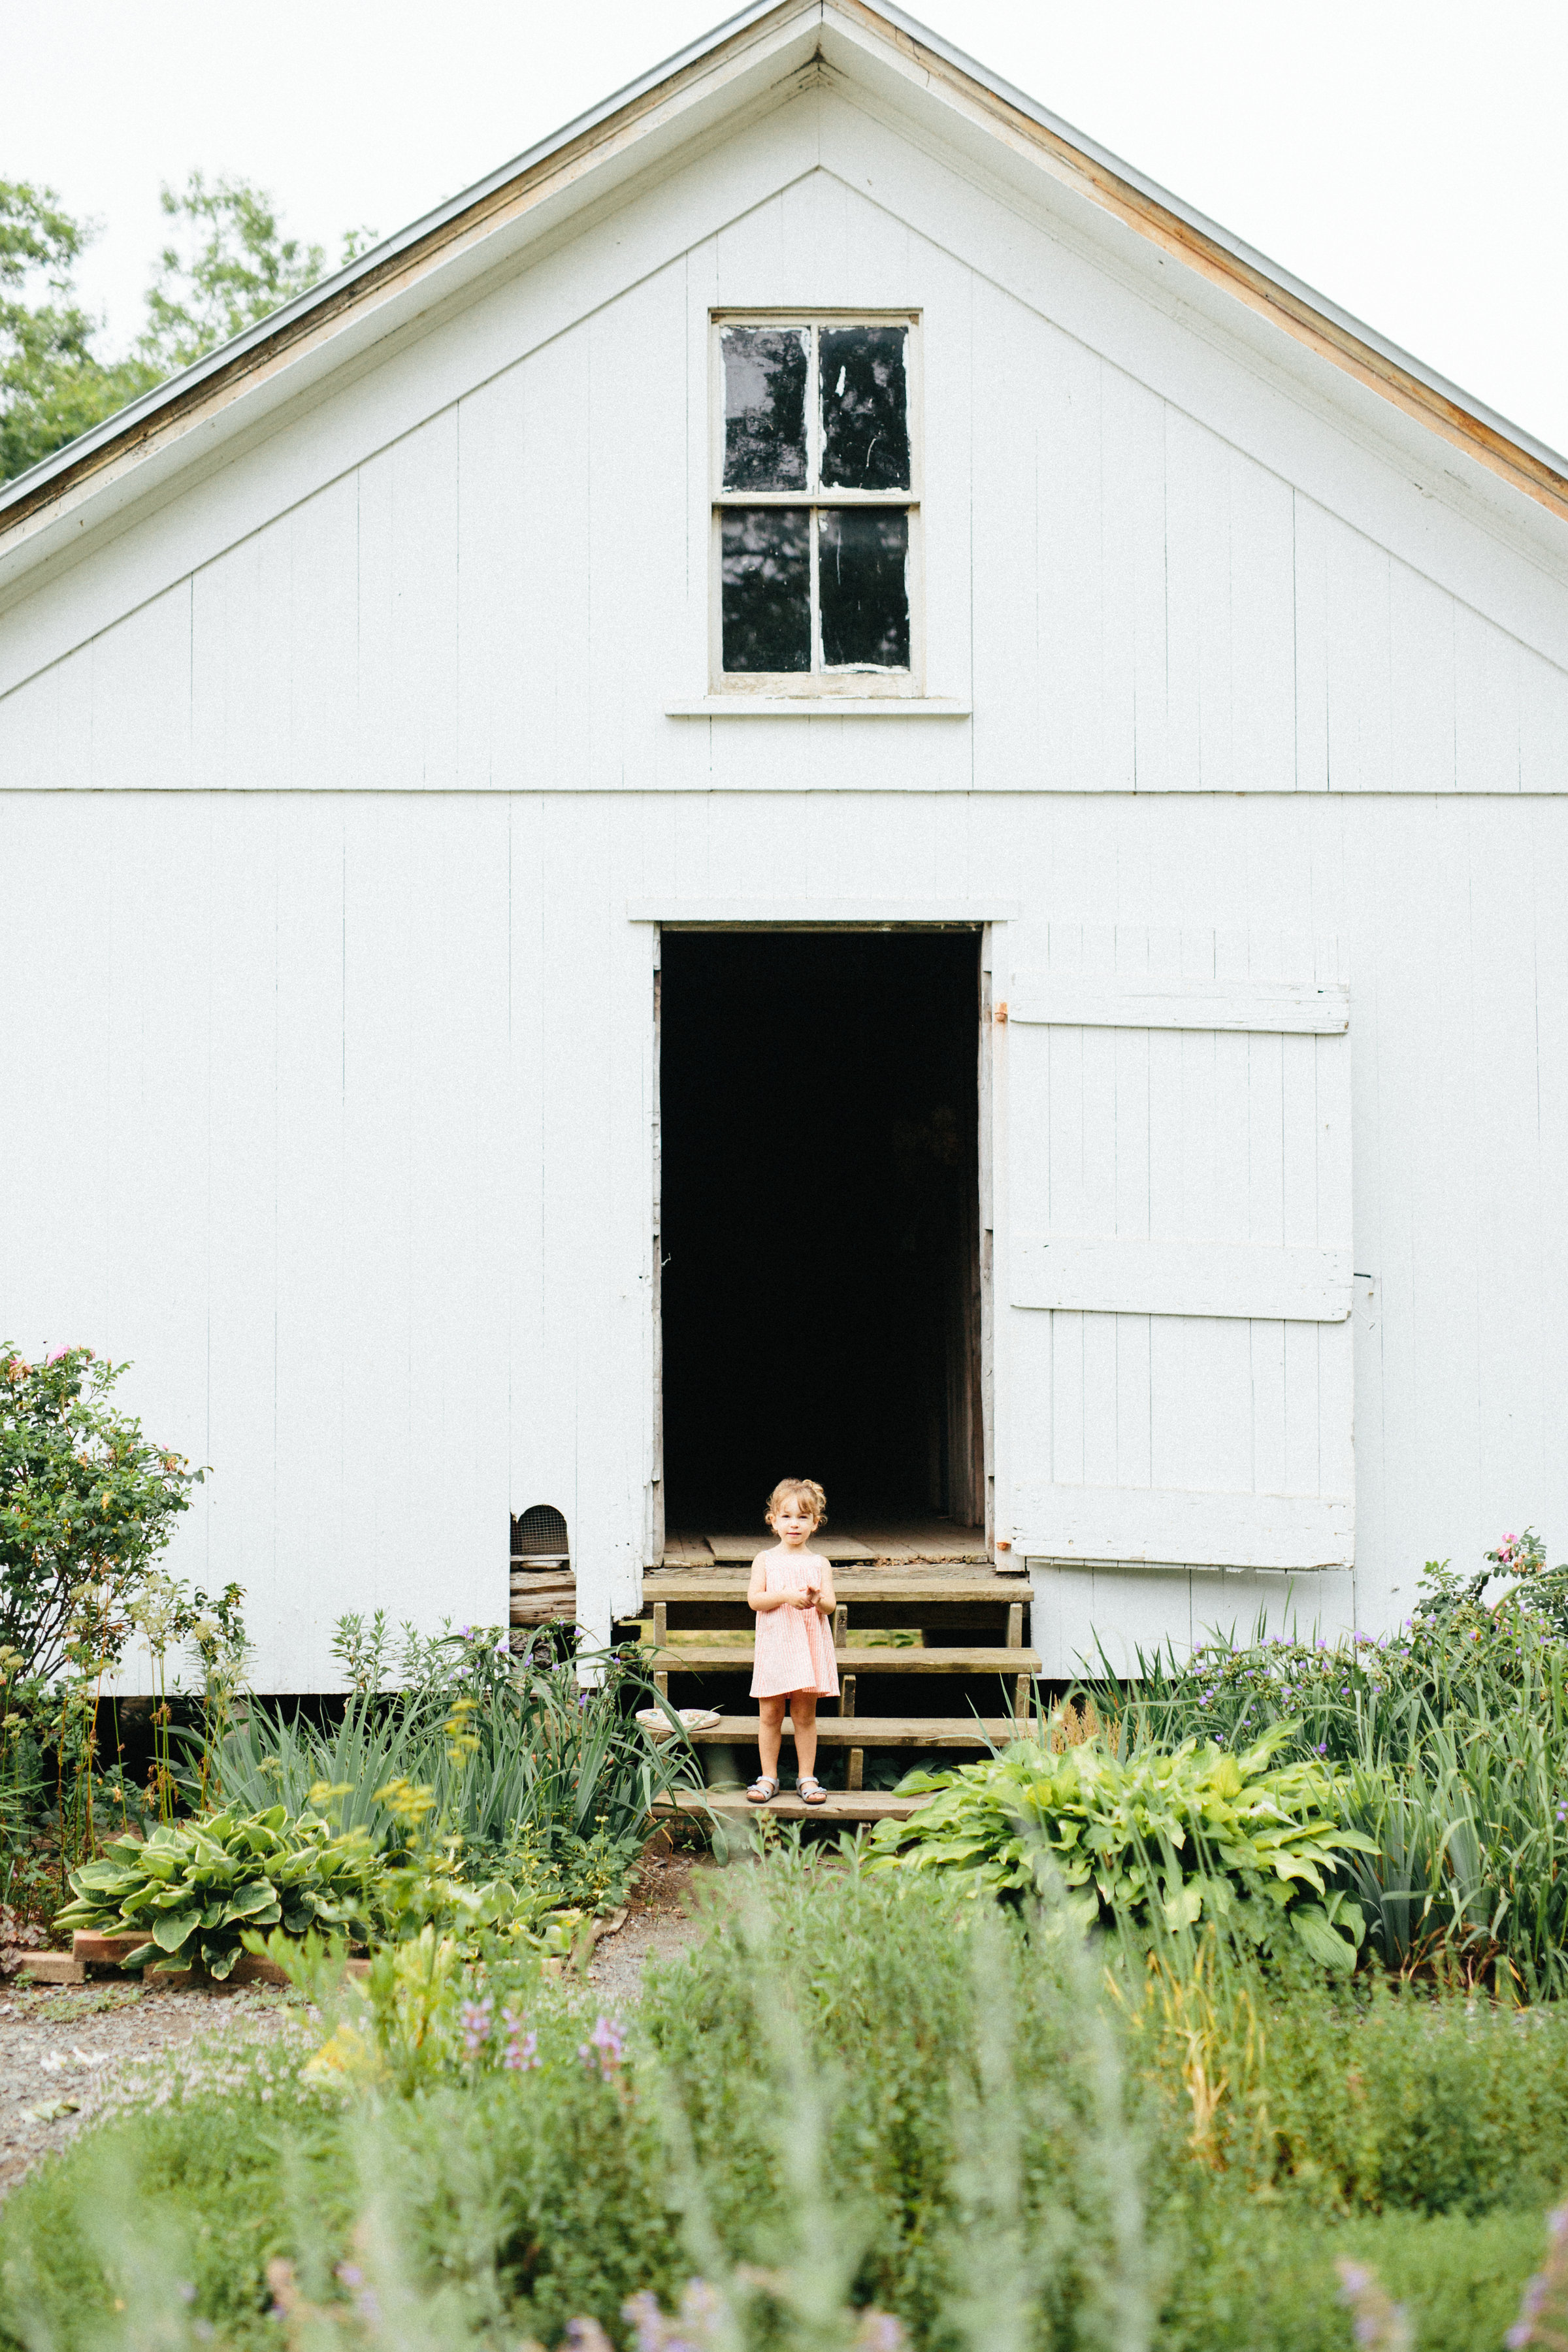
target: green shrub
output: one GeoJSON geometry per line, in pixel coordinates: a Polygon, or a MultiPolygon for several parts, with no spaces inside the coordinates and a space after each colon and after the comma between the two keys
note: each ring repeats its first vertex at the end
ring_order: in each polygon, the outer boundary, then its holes
{"type": "Polygon", "coordinates": [[[154,2250],[174,2288],[195,2288],[179,2331],[142,2339],[181,2345],[191,2318],[217,2330],[220,2344],[246,2347],[278,2343],[266,2276],[268,2261],[299,2253],[304,2215],[315,2239],[346,2246],[353,2218],[353,2184],[344,2159],[344,2105],[298,2078],[300,2051],[224,2045],[215,2083],[210,2061],[173,2062],[143,2105],[113,2115],[15,2186],[0,2210],[0,2335],[5,2343],[74,2352],[115,2342],[115,2305],[130,2302],[138,2247],[154,2250]]]}
{"type": "Polygon", "coordinates": [[[144,1438],[140,1423],[113,1405],[110,1392],[127,1366],[111,1364],[83,1346],[63,1349],[42,1363],[29,1362],[9,1343],[0,1344],[0,1642],[19,1651],[25,1674],[48,1680],[65,1664],[75,1620],[89,1598],[95,1643],[117,1657],[131,1629],[126,1607],[204,1475],[167,1448],[144,1438]]]}
{"type": "Polygon", "coordinates": [[[454,2063],[407,2097],[374,2091],[349,2099],[329,2072],[300,2074],[300,2044],[237,2053],[224,2042],[175,2062],[147,2104],[113,2116],[24,2182],[0,2210],[0,2340],[66,2352],[98,2352],[113,2342],[186,2345],[192,2322],[235,2347],[279,2344],[268,2265],[283,2261],[336,2323],[353,2319],[366,2217],[379,2215],[409,2294],[428,2299],[443,2326],[411,2329],[408,2340],[492,2343],[497,2329],[558,2341],[570,2318],[586,2314],[617,2325],[621,2304],[640,2288],[672,2295],[684,2275],[658,2115],[607,2029],[595,2043],[585,2020],[534,1969],[528,1998],[530,2063],[516,2069],[454,2063]],[[172,2292],[157,2332],[117,2328],[116,2305],[133,2305],[137,2262],[149,2246],[172,2292]]]}
{"type": "Polygon", "coordinates": [[[1461,1738],[1468,1723],[1548,1703],[1562,1721],[1563,1694],[1568,1680],[1568,1567],[1548,1570],[1538,1539],[1527,1529],[1523,1538],[1507,1538],[1481,1571],[1466,1580],[1444,1562],[1427,1562],[1414,1613],[1398,1631],[1376,1638],[1363,1633],[1333,1644],[1313,1638],[1265,1636],[1261,1617],[1252,1641],[1216,1633],[1188,1654],[1137,1649],[1131,1675],[1089,1671],[1083,1687],[1102,1721],[1117,1724],[1123,1746],[1171,1746],[1194,1734],[1234,1748],[1282,1724],[1290,1727],[1283,1751],[1340,1763],[1399,1756],[1429,1723],[1450,1724],[1461,1738]],[[1505,1588],[1489,1602],[1486,1593],[1500,1577],[1505,1588]]]}
{"type": "Polygon", "coordinates": [[[1112,1969],[1110,1983],[1129,2034],[1129,2062],[1142,2080],[1168,2193],[1184,2196],[1192,2179],[1221,2176],[1237,2197],[1287,2198],[1330,2214],[1399,2210],[1478,2215],[1506,2206],[1539,2214],[1568,2185],[1568,2011],[1551,2004],[1531,2011],[1441,1989],[1391,1985],[1376,1975],[1325,1980],[1304,1958],[1260,1963],[1210,1933],[1165,1939],[1152,1952],[1130,1942],[1112,1969]]]}
{"type": "Polygon", "coordinates": [[[1336,2264],[1342,2259],[1370,2265],[1411,2318],[1415,2352],[1500,2352],[1544,2243],[1542,2215],[1535,2211],[1502,2211],[1477,2221],[1453,2214],[1431,2218],[1403,2212],[1343,2219],[1287,2210],[1218,2193],[1203,2200],[1187,2216],[1183,2259],[1172,2277],[1154,2341],[1161,2352],[1345,2352],[1357,2339],[1342,2299],[1336,2264]]]}
{"type": "Polygon", "coordinates": [[[574,1903],[594,1909],[618,1899],[644,1840],[655,1797],[692,1776],[691,1750],[681,1742],[651,1743],[635,1719],[635,1708],[655,1698],[647,1680],[607,1652],[557,1661],[543,1653],[513,1657],[503,1628],[472,1628],[424,1642],[407,1633],[395,1668],[402,1688],[383,1687],[395,1670],[384,1628],[366,1637],[354,1621],[343,1621],[337,1646],[353,1687],[340,1720],[324,1724],[254,1701],[222,1745],[216,1765],[226,1800],[259,1808],[279,1800],[298,1812],[321,1785],[333,1789],[336,1814],[345,1827],[363,1827],[379,1849],[395,1853],[408,1843],[409,1822],[394,1791],[420,1790],[440,1836],[454,1841],[458,1865],[468,1876],[501,1877],[552,1905],[574,1903]],[[579,1679],[579,1667],[601,1676],[592,1686],[579,1679]]]}
{"type": "Polygon", "coordinates": [[[1152,2293],[1142,2229],[1141,2126],[1078,1938],[1068,1931],[1035,1946],[999,1915],[956,1898],[950,1882],[902,1873],[842,1875],[788,1848],[763,1871],[757,1898],[683,1961],[648,1970],[639,2019],[678,2092],[701,2210],[727,2262],[784,2271],[837,2247],[851,2300],[901,2315],[922,2346],[1004,2340],[1033,2313],[1017,2342],[1047,2344],[1133,2321],[1152,2293]]]}
{"type": "Polygon", "coordinates": [[[1548,1570],[1541,1541],[1530,1531],[1504,1539],[1480,1571],[1466,1579],[1444,1562],[1428,1562],[1415,1614],[1397,1633],[1377,1641],[1363,1634],[1335,1646],[1302,1640],[1210,1640],[1186,1659],[1139,1653],[1135,1676],[1091,1679],[1083,1691],[1123,1754],[1200,1736],[1234,1750],[1263,1733],[1280,1740],[1279,1753],[1350,1768],[1336,1783],[1344,1819],[1365,1841],[1347,1856],[1337,1880],[1365,1915],[1369,1952],[1397,1973],[1433,1972],[1537,1999],[1568,1994],[1568,1566],[1548,1570]]]}
{"type": "Polygon", "coordinates": [[[1058,1877],[1070,1893],[1069,1908],[1085,1923],[1159,1921],[1171,1929],[1217,1917],[1268,1949],[1286,1922],[1312,1958],[1327,1967],[1352,1968],[1363,1933],[1361,1910],[1329,1882],[1347,1854],[1369,1843],[1343,1823],[1336,1776],[1313,1762],[1275,1760],[1289,1730],[1281,1725],[1237,1755],[1190,1738],[1168,1754],[1148,1747],[1122,1756],[1092,1740],[1055,1752],[1042,1743],[1019,1742],[996,1758],[942,1772],[912,1771],[900,1785],[903,1793],[934,1792],[931,1802],[907,1820],[880,1822],[873,1836],[874,1866],[947,1871],[964,1892],[1016,1895],[1058,1877]]]}
{"type": "Polygon", "coordinates": [[[148,1939],[127,1957],[124,1966],[174,1969],[198,1965],[215,1979],[229,1977],[247,1932],[279,1927],[291,1937],[320,1928],[337,1928],[363,1941],[371,1932],[376,1859],[363,1831],[341,1832],[312,1812],[289,1818],[281,1803],[248,1816],[226,1809],[194,1823],[157,1826],[144,1842],[128,1835],[110,1841],[103,1856],[71,1873],[72,1901],[55,1922],[62,1932],[138,1933],[148,1939]]]}
{"type": "Polygon", "coordinates": [[[1368,1917],[1373,1947],[1388,1968],[1405,1973],[1432,1968],[1534,1999],[1568,1993],[1568,1696],[1565,1657],[1553,1662],[1550,1678],[1505,1708],[1481,1708],[1463,1722],[1421,1719],[1404,1752],[1371,1759],[1346,1780],[1346,1817],[1365,1834],[1367,1845],[1349,1861],[1347,1876],[1368,1917]]]}

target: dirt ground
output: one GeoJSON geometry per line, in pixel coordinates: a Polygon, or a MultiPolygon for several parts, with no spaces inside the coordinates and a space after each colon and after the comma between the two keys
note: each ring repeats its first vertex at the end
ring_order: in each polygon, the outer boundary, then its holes
{"type": "Polygon", "coordinates": [[[100,2105],[110,2085],[128,2063],[184,2045],[199,2036],[235,2032],[268,2032],[280,2029],[286,2011],[278,1992],[263,1988],[222,1990],[145,1990],[136,1982],[92,1981],[84,1986],[26,1988],[12,1979],[0,1987],[0,2193],[44,2154],[65,2144],[100,2105]]]}

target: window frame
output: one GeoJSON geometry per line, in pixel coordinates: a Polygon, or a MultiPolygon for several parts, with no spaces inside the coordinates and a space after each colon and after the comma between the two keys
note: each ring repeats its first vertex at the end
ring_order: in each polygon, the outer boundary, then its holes
{"type": "Polygon", "coordinates": [[[710,688],[715,695],[807,699],[922,699],[925,670],[923,569],[923,373],[920,310],[912,308],[721,307],[709,310],[710,573],[710,688]],[[800,490],[726,489],[723,483],[725,446],[725,394],[721,338],[724,329],[749,326],[816,330],[843,326],[900,326],[906,329],[905,366],[910,479],[908,488],[885,490],[826,488],[820,483],[822,430],[816,334],[809,341],[806,394],[808,484],[800,490]],[[727,509],[803,508],[809,515],[811,670],[726,672],[722,665],[722,516],[727,509]],[[907,586],[910,626],[910,666],[897,670],[874,665],[820,667],[821,624],[818,576],[821,512],[855,507],[889,509],[908,515],[907,586]]]}

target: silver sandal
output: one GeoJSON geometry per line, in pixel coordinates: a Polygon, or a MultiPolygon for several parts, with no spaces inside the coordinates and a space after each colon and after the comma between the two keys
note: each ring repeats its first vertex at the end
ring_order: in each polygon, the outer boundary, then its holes
{"type": "Polygon", "coordinates": [[[803,1802],[811,1806],[826,1804],[827,1793],[814,1774],[806,1774],[797,1778],[797,1794],[803,1802]]]}
{"type": "Polygon", "coordinates": [[[760,1773],[757,1779],[745,1791],[749,1802],[759,1805],[766,1803],[778,1794],[779,1783],[777,1778],[760,1773]]]}

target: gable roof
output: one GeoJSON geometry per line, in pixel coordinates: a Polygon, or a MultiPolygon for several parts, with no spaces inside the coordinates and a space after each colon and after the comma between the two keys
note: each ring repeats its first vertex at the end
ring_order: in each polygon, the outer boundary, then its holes
{"type": "Polygon", "coordinates": [[[1445,440],[1552,513],[1568,520],[1568,461],[883,0],[753,0],[751,5],[544,140],[59,450],[0,490],[0,583],[16,574],[310,383],[428,305],[438,273],[441,299],[558,221],[657,163],[661,155],[820,60],[853,76],[873,61],[963,116],[1445,440]]]}

